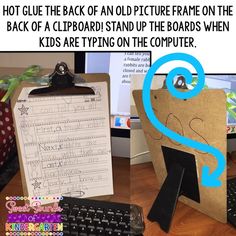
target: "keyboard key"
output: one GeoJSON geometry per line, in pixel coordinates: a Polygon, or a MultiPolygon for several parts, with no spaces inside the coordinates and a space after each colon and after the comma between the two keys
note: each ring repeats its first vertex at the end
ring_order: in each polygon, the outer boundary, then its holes
{"type": "Polygon", "coordinates": [[[105,233],[104,228],[99,226],[99,227],[96,228],[96,233],[99,234],[104,234],[105,233]]]}
{"type": "MultiPolygon", "coordinates": [[[[77,231],[71,231],[71,234],[69,235],[74,236],[79,236],[79,232],[77,231]]],[[[63,236],[64,236],[64,235],[63,234],[63,236]]]]}
{"type": "Polygon", "coordinates": [[[121,233],[124,235],[131,235],[131,232],[126,230],[121,233]]]}

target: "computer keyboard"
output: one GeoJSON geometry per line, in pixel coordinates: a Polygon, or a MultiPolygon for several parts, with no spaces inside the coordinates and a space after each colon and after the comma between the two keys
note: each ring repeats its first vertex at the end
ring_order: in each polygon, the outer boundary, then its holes
{"type": "Polygon", "coordinates": [[[96,236],[100,236],[110,235],[114,236],[119,235],[119,236],[138,235],[142,235],[144,228],[144,224],[143,220],[142,209],[136,205],[132,205],[128,204],[103,201],[99,201],[93,200],[76,198],[68,197],[63,197],[63,200],[60,201],[59,206],[64,209],[61,213],[61,218],[63,225],[63,236],[96,236]]]}
{"type": "Polygon", "coordinates": [[[235,228],[236,226],[236,178],[234,178],[227,181],[227,216],[228,222],[232,224],[235,228]]]}

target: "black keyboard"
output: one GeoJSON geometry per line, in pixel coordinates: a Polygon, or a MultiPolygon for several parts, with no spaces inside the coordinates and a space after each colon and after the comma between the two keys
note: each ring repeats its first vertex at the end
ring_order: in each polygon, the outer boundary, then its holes
{"type": "Polygon", "coordinates": [[[76,235],[81,236],[100,236],[110,235],[114,236],[119,235],[119,236],[138,235],[142,235],[144,227],[142,212],[141,208],[135,205],[102,201],[100,201],[68,197],[63,197],[63,200],[60,201],[59,206],[64,209],[61,213],[61,218],[63,225],[63,236],[72,236],[76,235]],[[134,218],[131,216],[135,214],[134,218]],[[131,222],[132,217],[133,221],[131,222]]]}
{"type": "Polygon", "coordinates": [[[232,224],[235,228],[236,226],[236,178],[234,178],[227,181],[227,216],[228,222],[232,224]]]}

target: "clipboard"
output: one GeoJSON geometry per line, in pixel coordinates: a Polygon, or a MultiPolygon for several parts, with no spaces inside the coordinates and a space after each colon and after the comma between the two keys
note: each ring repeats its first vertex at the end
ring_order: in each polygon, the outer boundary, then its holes
{"type": "MultiPolygon", "coordinates": [[[[40,192],[37,188],[41,187],[47,189],[45,196],[55,195],[55,190],[50,193],[50,186],[54,187],[60,185],[61,192],[57,191],[56,196],[61,195],[80,197],[90,197],[108,195],[113,195],[113,187],[111,157],[109,106],[109,74],[81,74],[76,78],[69,70],[65,62],[61,62],[56,65],[55,70],[50,76],[50,82],[49,86],[36,86],[31,83],[22,83],[15,92],[11,100],[11,104],[13,113],[14,124],[16,128],[16,137],[22,182],[24,196],[38,195],[32,193],[32,186],[29,185],[35,178],[34,187],[40,192]],[[30,133],[35,132],[31,142],[26,140],[28,136],[23,133],[29,128],[22,129],[28,125],[28,121],[31,114],[27,109],[25,101],[21,98],[27,95],[27,97],[40,102],[35,105],[41,105],[51,99],[50,109],[54,109],[54,102],[58,109],[65,109],[58,106],[57,101],[59,98],[63,98],[67,108],[57,115],[62,117],[64,124],[60,129],[61,134],[58,133],[55,125],[56,121],[44,115],[48,109],[42,110],[42,117],[48,118],[48,123],[55,122],[50,127],[54,127],[54,131],[47,128],[39,128],[41,124],[45,124],[46,120],[37,120],[31,123],[30,133]],[[106,116],[102,122],[106,131],[104,135],[107,142],[103,151],[97,148],[97,153],[93,152],[93,145],[99,146],[99,138],[87,136],[77,137],[75,132],[79,133],[83,128],[84,136],[87,128],[94,128],[95,132],[99,121],[94,121],[92,117],[87,123],[85,112],[91,113],[90,108],[95,110],[95,103],[100,105],[105,104],[106,116]],[[25,147],[28,145],[41,145],[46,136],[48,142],[60,142],[60,145],[55,145],[58,149],[42,149],[46,154],[40,152],[42,146],[33,149],[33,154],[25,147]],[[101,164],[100,172],[96,176],[94,169],[90,171],[91,165],[96,165],[95,159],[99,164],[99,158],[104,155],[103,161],[107,164],[101,164]],[[49,184],[48,178],[44,176],[52,170],[58,171],[57,180],[49,184]],[[68,126],[70,119],[64,113],[72,111],[73,108],[74,113],[70,116],[75,118],[72,127],[68,126]],[[92,181],[96,181],[101,190],[92,191],[92,181]],[[29,169],[32,170],[31,162],[34,163],[36,174],[29,173],[29,169]],[[107,179],[106,186],[100,187],[99,183],[107,179]],[[66,192],[62,186],[66,187],[71,186],[71,191],[66,192]],[[62,165],[71,165],[71,169],[65,170],[62,165]],[[75,169],[80,165],[83,165],[84,170],[75,169]],[[76,106],[72,107],[74,101],[79,103],[76,106]],[[53,160],[54,157],[60,159],[61,162],[53,160]],[[80,185],[82,181],[88,185],[83,184],[83,190],[80,185]],[[88,155],[98,155],[93,159],[88,155]],[[55,151],[56,154],[51,155],[50,151],[55,151]],[[62,164],[53,166],[53,162],[62,164]],[[88,103],[80,105],[81,101],[88,103]],[[106,92],[103,99],[102,92],[106,92]],[[56,141],[51,139],[57,136],[56,141]],[[42,166],[38,168],[37,162],[42,166]],[[85,193],[91,189],[90,194],[85,193]],[[20,114],[25,118],[20,117],[20,124],[19,119],[20,114]],[[41,179],[47,179],[47,183],[41,179]],[[104,175],[104,170],[108,171],[104,175]],[[51,133],[48,137],[47,132],[51,133]],[[85,157],[82,161],[81,156],[85,157]],[[62,135],[63,131],[66,135],[62,135]],[[68,151],[64,151],[67,147],[68,151]],[[74,177],[71,173],[75,173],[74,177]],[[42,133],[38,134],[39,130],[42,133]]],[[[48,200],[42,202],[45,204],[57,201],[56,197],[52,201],[48,200]]],[[[38,110],[32,104],[32,114],[38,110]]],[[[56,112],[51,115],[57,117],[56,112]]],[[[49,113],[56,110],[48,110],[49,113]]],[[[39,195],[44,196],[41,192],[39,195]]]]}
{"type": "MultiPolygon", "coordinates": [[[[151,100],[154,112],[159,121],[170,129],[184,136],[194,140],[214,146],[226,155],[227,142],[226,125],[226,96],[223,90],[213,89],[204,90],[197,96],[191,99],[184,101],[176,98],[171,95],[167,89],[162,88],[155,90],[151,90],[151,100]]],[[[145,113],[142,100],[142,90],[134,90],[133,95],[136,106],[151,156],[156,175],[160,186],[162,186],[167,176],[167,170],[163,151],[163,147],[172,150],[174,149],[183,152],[189,153],[195,156],[198,183],[200,195],[200,203],[184,196],[180,196],[179,200],[184,203],[209,216],[223,223],[227,223],[226,208],[227,197],[226,188],[226,170],[221,174],[220,179],[223,185],[218,188],[206,188],[201,185],[202,167],[206,165],[210,167],[211,173],[217,166],[217,161],[215,157],[207,153],[203,153],[191,148],[187,147],[168,138],[158,131],[150,122],[145,113]]],[[[186,89],[182,84],[178,89],[186,89]]]]}

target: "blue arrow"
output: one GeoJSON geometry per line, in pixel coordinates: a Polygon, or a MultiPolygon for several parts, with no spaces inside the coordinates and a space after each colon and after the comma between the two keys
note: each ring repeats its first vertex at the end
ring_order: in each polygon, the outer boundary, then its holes
{"type": "Polygon", "coordinates": [[[180,67],[175,68],[168,73],[166,80],[166,84],[168,89],[172,95],[180,99],[188,99],[198,95],[204,87],[205,82],[205,78],[204,71],[199,61],[194,57],[188,54],[182,53],[173,53],[162,57],[155,62],[148,71],[145,77],[143,86],[142,97],[145,112],[150,121],[155,128],[168,137],[182,144],[192,148],[197,149],[201,151],[209,153],[216,157],[218,164],[217,168],[211,173],[209,166],[203,166],[202,171],[202,175],[201,184],[206,187],[220,187],[222,183],[219,179],[224,170],[226,165],[226,161],[224,156],[219,150],[212,146],[195,141],[174,132],[162,124],[157,118],[152,108],[150,92],[152,80],[154,75],[159,68],[164,64],[168,62],[176,60],[185,61],[193,65],[196,70],[198,74],[198,82],[194,89],[183,92],[179,91],[174,87],[173,82],[174,77],[179,74],[184,76],[187,84],[191,83],[192,79],[192,75],[186,68],[180,67]]]}

